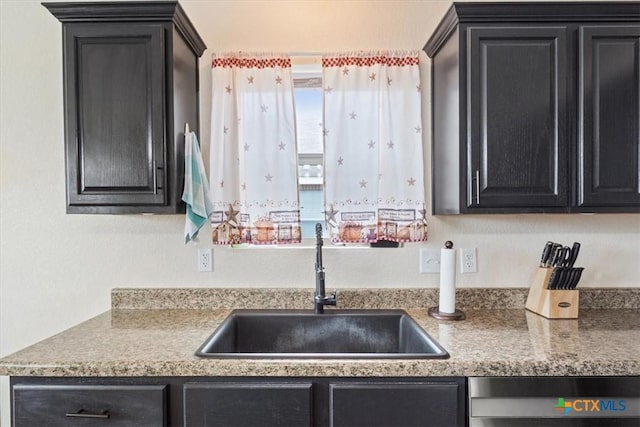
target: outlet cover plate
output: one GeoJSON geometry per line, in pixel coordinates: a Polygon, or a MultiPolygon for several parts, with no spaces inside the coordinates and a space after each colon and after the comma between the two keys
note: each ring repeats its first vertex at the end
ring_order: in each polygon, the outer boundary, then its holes
{"type": "Polygon", "coordinates": [[[212,248],[202,248],[198,250],[198,272],[213,272],[213,252],[212,248]]]}
{"type": "Polygon", "coordinates": [[[420,262],[419,269],[420,273],[424,274],[435,273],[439,273],[440,271],[441,253],[440,249],[420,248],[420,262]]]}
{"type": "Polygon", "coordinates": [[[477,265],[477,253],[476,248],[462,248],[459,250],[460,256],[460,272],[464,274],[469,273],[477,273],[478,270],[477,265]]]}

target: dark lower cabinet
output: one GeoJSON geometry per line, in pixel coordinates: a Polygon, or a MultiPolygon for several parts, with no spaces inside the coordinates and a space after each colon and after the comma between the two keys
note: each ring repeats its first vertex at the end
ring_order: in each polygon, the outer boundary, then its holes
{"type": "Polygon", "coordinates": [[[184,427],[221,426],[229,427],[272,426],[313,426],[312,383],[289,383],[285,382],[273,383],[262,381],[243,383],[188,383],[184,385],[184,427]]]}
{"type": "Polygon", "coordinates": [[[51,377],[11,377],[12,427],[53,426],[98,426],[102,425],[131,426],[263,427],[267,426],[300,427],[312,426],[321,427],[404,427],[415,426],[446,427],[466,426],[466,378],[410,378],[266,377],[104,377],[57,378],[51,377]]]}
{"type": "Polygon", "coordinates": [[[464,414],[459,408],[464,403],[458,401],[460,393],[465,388],[456,382],[401,382],[366,383],[355,382],[334,383],[330,384],[330,425],[336,427],[354,427],[358,426],[377,427],[400,426],[431,426],[436,427],[463,426],[465,423],[464,414]]]}
{"type": "Polygon", "coordinates": [[[144,426],[155,427],[167,425],[166,385],[110,385],[54,384],[17,384],[12,387],[13,413],[13,426],[98,426],[102,425],[117,426],[144,426]]]}

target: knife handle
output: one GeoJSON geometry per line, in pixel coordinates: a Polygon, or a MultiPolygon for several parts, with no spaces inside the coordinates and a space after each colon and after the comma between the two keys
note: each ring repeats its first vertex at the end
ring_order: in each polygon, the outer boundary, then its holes
{"type": "Polygon", "coordinates": [[[558,250],[562,247],[562,245],[558,243],[554,243],[552,247],[551,252],[549,256],[545,265],[547,267],[552,267],[554,266],[557,259],[558,254],[558,250]]]}
{"type": "Polygon", "coordinates": [[[547,241],[544,247],[541,257],[540,263],[540,267],[545,267],[548,260],[551,254],[552,249],[555,243],[551,241],[547,241]]]}
{"type": "Polygon", "coordinates": [[[565,267],[567,267],[571,257],[571,250],[568,246],[564,246],[566,247],[563,247],[562,255],[561,259],[559,259],[560,266],[565,267]]]}
{"type": "Polygon", "coordinates": [[[556,289],[558,289],[562,290],[566,289],[567,281],[568,280],[570,271],[567,268],[563,267],[558,267],[560,270],[559,274],[560,273],[558,281],[556,285],[556,289]]]}
{"type": "Polygon", "coordinates": [[[565,253],[564,247],[560,246],[561,247],[558,247],[555,253],[554,257],[552,261],[552,265],[555,267],[559,267],[562,266],[562,261],[564,257],[564,251],[565,253]]]}
{"type": "Polygon", "coordinates": [[[581,276],[584,269],[583,267],[579,267],[574,269],[576,273],[574,277],[574,280],[572,281],[570,289],[576,289],[577,286],[579,281],[580,281],[581,276]]]}
{"type": "Polygon", "coordinates": [[[574,242],[572,247],[570,251],[570,256],[568,261],[567,262],[567,266],[569,267],[573,267],[577,259],[579,252],[581,244],[578,242],[574,242]]]}

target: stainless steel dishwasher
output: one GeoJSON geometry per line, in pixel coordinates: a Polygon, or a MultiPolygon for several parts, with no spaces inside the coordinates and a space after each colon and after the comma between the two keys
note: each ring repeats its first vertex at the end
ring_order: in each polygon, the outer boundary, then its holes
{"type": "Polygon", "coordinates": [[[636,427],[640,426],[640,377],[473,377],[468,380],[469,412],[469,427],[496,427],[591,426],[596,427],[631,426],[636,427]]]}

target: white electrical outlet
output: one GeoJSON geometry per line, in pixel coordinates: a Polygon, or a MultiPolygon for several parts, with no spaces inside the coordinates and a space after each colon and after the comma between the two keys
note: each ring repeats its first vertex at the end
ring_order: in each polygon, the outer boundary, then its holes
{"type": "Polygon", "coordinates": [[[476,248],[460,248],[460,257],[461,273],[477,273],[477,257],[476,248]]]}
{"type": "Polygon", "coordinates": [[[213,252],[212,248],[203,248],[198,250],[198,272],[213,272],[213,252]]]}
{"type": "Polygon", "coordinates": [[[440,271],[441,254],[440,249],[436,249],[420,248],[420,264],[419,269],[420,273],[439,273],[440,271]]]}

